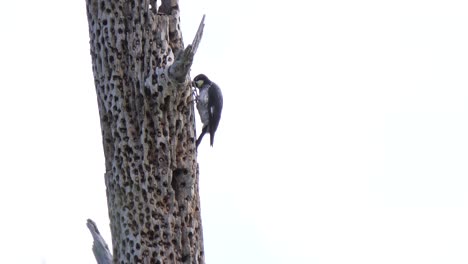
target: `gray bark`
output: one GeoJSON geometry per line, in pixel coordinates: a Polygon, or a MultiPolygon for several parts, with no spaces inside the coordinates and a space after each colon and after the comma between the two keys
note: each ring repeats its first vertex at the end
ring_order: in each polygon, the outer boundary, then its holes
{"type": "Polygon", "coordinates": [[[164,0],[157,12],[155,0],[128,1],[86,0],[92,64],[102,132],[106,171],[105,180],[112,238],[113,263],[204,263],[203,241],[198,188],[198,164],[196,160],[194,111],[192,91],[188,73],[203,30],[203,20],[193,44],[184,49],[180,27],[178,0],[164,0]]]}

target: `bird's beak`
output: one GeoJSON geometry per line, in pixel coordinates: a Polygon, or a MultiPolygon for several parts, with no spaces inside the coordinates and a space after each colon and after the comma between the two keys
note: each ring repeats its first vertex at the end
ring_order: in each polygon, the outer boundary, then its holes
{"type": "Polygon", "coordinates": [[[196,87],[196,84],[193,80],[191,83],[192,87],[196,87]]]}

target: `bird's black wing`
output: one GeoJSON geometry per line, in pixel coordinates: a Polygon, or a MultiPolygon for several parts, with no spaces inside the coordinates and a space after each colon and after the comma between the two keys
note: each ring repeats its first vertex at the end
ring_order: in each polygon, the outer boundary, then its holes
{"type": "Polygon", "coordinates": [[[208,98],[209,120],[209,125],[210,141],[210,145],[213,146],[214,136],[215,131],[216,131],[219,124],[220,119],[223,106],[223,97],[220,88],[214,83],[213,83],[208,91],[208,95],[209,99],[208,98]]]}

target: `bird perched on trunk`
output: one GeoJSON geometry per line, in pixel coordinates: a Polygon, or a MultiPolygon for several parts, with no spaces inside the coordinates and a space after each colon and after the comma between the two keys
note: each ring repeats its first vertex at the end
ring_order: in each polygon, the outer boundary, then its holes
{"type": "Polygon", "coordinates": [[[209,132],[210,136],[210,145],[213,146],[214,136],[220,121],[223,104],[223,97],[220,89],[217,84],[208,79],[204,74],[198,74],[194,79],[192,83],[199,90],[199,94],[196,99],[197,103],[197,107],[203,126],[202,131],[196,142],[197,148],[206,132],[209,132]]]}

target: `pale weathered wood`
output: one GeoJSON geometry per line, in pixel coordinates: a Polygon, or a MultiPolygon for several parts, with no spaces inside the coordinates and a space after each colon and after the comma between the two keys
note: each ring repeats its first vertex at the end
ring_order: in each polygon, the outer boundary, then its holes
{"type": "Polygon", "coordinates": [[[101,235],[95,223],[95,222],[88,218],[87,222],[87,226],[91,233],[93,237],[93,244],[92,249],[98,264],[111,264],[112,262],[112,255],[104,239],[101,235]]]}
{"type": "Polygon", "coordinates": [[[181,51],[177,53],[176,60],[169,68],[169,72],[171,77],[179,82],[183,82],[185,78],[188,74],[191,66],[193,62],[194,56],[197,50],[202,37],[204,25],[205,14],[202,19],[196,34],[193,41],[191,45],[188,45],[183,52],[181,51]]]}
{"type": "Polygon", "coordinates": [[[175,62],[175,54],[185,53],[180,26],[178,0],[164,0],[156,13],[156,1],[150,0],[126,1],[86,0],[93,71],[102,131],[106,170],[105,180],[112,237],[114,263],[204,263],[203,241],[198,188],[198,164],[196,160],[194,108],[189,74],[190,63],[179,61],[182,57],[176,59],[185,66],[168,71],[175,62]]]}

